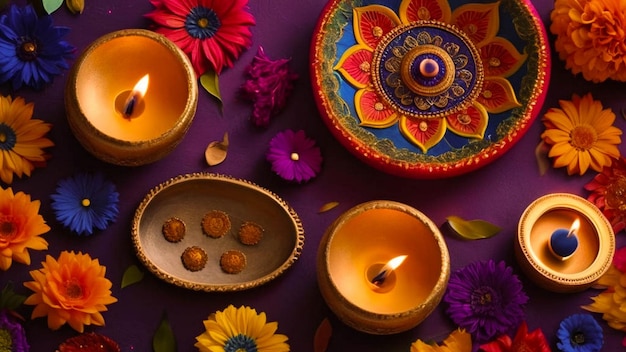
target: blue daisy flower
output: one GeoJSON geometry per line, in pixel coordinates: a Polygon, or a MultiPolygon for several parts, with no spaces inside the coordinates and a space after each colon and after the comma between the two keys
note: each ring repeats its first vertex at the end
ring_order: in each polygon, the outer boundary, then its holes
{"type": "Polygon", "coordinates": [[[574,314],[564,319],[560,324],[557,334],[558,341],[557,344],[559,351],[566,352],[600,352],[603,345],[603,332],[601,327],[591,314],[586,314],[574,314]]]}
{"type": "Polygon", "coordinates": [[[39,18],[31,4],[20,8],[16,5],[11,5],[7,14],[0,16],[0,84],[10,82],[14,89],[18,89],[23,85],[29,86],[35,89],[40,89],[46,84],[52,82],[53,77],[69,67],[65,59],[70,59],[73,55],[75,48],[61,39],[69,32],[69,28],[57,26],[53,26],[51,16],[46,15],[39,18]]]}
{"type": "Polygon", "coordinates": [[[106,180],[101,173],[93,174],[82,173],[60,181],[57,186],[56,194],[51,195],[52,201],[52,207],[55,213],[57,220],[70,229],[80,235],[92,235],[94,227],[100,230],[106,229],[109,223],[115,220],[119,212],[118,208],[119,196],[114,184],[106,180]]]}

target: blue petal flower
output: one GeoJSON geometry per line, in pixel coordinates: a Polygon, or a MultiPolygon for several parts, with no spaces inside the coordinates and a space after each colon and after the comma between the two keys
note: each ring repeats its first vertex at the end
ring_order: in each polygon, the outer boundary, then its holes
{"type": "Polygon", "coordinates": [[[560,352],[599,352],[603,345],[603,332],[601,327],[591,314],[574,314],[564,319],[560,324],[557,334],[558,341],[557,346],[560,352]]]}
{"type": "Polygon", "coordinates": [[[52,207],[55,213],[57,220],[70,229],[80,235],[92,235],[94,227],[100,230],[106,229],[109,223],[115,220],[119,212],[118,208],[119,194],[116,190],[114,184],[104,179],[103,174],[79,174],[69,178],[60,181],[57,186],[56,194],[51,195],[52,201],[52,207]]]}
{"type": "Polygon", "coordinates": [[[11,82],[14,89],[19,89],[23,84],[40,90],[46,84],[52,82],[53,77],[70,67],[66,60],[72,58],[75,48],[62,39],[70,30],[65,27],[53,26],[52,19],[49,15],[38,17],[32,5],[28,5],[21,8],[13,4],[9,9],[8,14],[0,16],[0,84],[11,82]]]}

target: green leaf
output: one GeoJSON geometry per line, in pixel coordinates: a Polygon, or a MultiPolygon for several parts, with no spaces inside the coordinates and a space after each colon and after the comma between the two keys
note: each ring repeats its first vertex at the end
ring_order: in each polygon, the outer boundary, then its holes
{"type": "Polygon", "coordinates": [[[208,71],[200,77],[200,82],[207,92],[213,96],[219,101],[220,106],[221,108],[223,103],[222,101],[219,86],[219,81],[218,76],[215,71],[208,71]]]}
{"type": "Polygon", "coordinates": [[[501,229],[499,227],[481,219],[473,220],[465,220],[457,216],[447,216],[447,220],[450,226],[457,234],[463,238],[471,240],[489,238],[497,234],[501,229]]]}
{"type": "Polygon", "coordinates": [[[166,315],[164,314],[162,319],[153,338],[153,352],[177,352],[176,344],[176,340],[166,315]]]}
{"type": "Polygon", "coordinates": [[[47,14],[51,14],[57,10],[62,6],[63,2],[63,0],[42,0],[43,7],[47,14]]]}
{"type": "Polygon", "coordinates": [[[0,293],[0,309],[15,310],[21,306],[27,297],[22,295],[19,295],[14,292],[12,283],[7,283],[3,289],[0,293]]]}
{"type": "Polygon", "coordinates": [[[124,272],[121,284],[121,288],[134,284],[141,281],[142,280],[144,276],[144,272],[139,269],[136,265],[131,265],[124,272]]]}

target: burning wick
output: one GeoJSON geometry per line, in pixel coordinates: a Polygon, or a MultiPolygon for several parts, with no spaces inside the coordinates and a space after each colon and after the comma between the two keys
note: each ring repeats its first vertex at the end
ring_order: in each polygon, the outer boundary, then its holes
{"type": "Polygon", "coordinates": [[[144,96],[147,90],[149,81],[149,75],[147,74],[141,78],[134,87],[125,102],[124,106],[123,113],[126,118],[130,118],[131,117],[136,106],[144,96]]]}
{"type": "Polygon", "coordinates": [[[549,249],[558,259],[565,260],[572,256],[577,249],[579,244],[576,234],[580,226],[580,220],[576,219],[572,224],[569,230],[565,229],[558,229],[553,232],[549,241],[549,249]]]}
{"type": "Polygon", "coordinates": [[[376,286],[380,287],[384,282],[387,277],[397,268],[402,264],[407,257],[407,255],[402,255],[392,259],[384,265],[378,273],[378,274],[373,277],[370,282],[376,286]]]}

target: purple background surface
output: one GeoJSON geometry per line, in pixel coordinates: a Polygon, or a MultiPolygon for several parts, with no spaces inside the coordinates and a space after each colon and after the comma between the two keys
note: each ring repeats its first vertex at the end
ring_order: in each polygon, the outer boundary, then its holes
{"type": "MultiPolygon", "coordinates": [[[[278,332],[288,335],[292,351],[312,351],[315,330],[324,318],[329,318],[334,331],[327,351],[408,351],[411,343],[417,339],[442,341],[455,327],[446,315],[442,304],[418,327],[397,335],[375,336],[358,332],[342,324],[327,307],[319,292],[316,280],[316,259],[319,242],[325,230],[341,213],[362,202],[378,199],[387,199],[406,203],[423,212],[439,225],[444,225],[446,216],[455,215],[468,219],[484,219],[503,228],[500,234],[488,240],[464,241],[444,232],[451,256],[452,271],[475,261],[488,259],[505,260],[520,275],[530,299],[526,312],[529,329],[541,328],[555,350],[555,335],[559,322],[569,314],[583,312],[580,308],[601,291],[590,290],[576,294],[557,294],[538,288],[521,274],[513,255],[513,241],[521,214],[533,200],[548,193],[567,192],[587,197],[583,187],[596,173],[591,171],[584,176],[568,176],[564,169],[550,169],[543,177],[539,173],[534,151],[544,127],[538,118],[525,136],[506,155],[480,170],[453,179],[417,180],[394,177],[367,166],[344,149],[330,134],[320,118],[314,102],[309,75],[309,44],[317,19],[326,3],[321,0],[249,0],[250,10],[256,18],[252,47],[241,55],[234,68],[226,70],[220,77],[224,113],[202,88],[196,117],[186,137],[173,153],[154,164],[133,168],[120,167],[101,162],[86,152],[72,136],[65,118],[63,95],[66,74],[55,78],[54,83],[38,93],[26,88],[13,92],[8,85],[0,86],[0,93],[21,96],[35,104],[34,117],[53,123],[49,136],[57,145],[49,150],[53,156],[46,168],[35,169],[31,177],[15,180],[11,186],[14,191],[23,191],[42,201],[41,213],[53,229],[44,236],[50,244],[48,251],[31,251],[31,266],[15,263],[8,271],[0,273],[0,285],[12,280],[19,294],[31,294],[21,283],[30,280],[29,270],[39,268],[47,253],[56,258],[63,249],[86,252],[107,267],[107,277],[114,283],[113,294],[120,301],[109,306],[104,327],[87,326],[86,330],[102,333],[118,341],[124,351],[152,351],[152,337],[163,315],[167,315],[176,337],[179,351],[194,351],[195,337],[203,331],[202,321],[210,314],[229,305],[248,305],[267,314],[268,320],[279,322],[278,332]],[[140,283],[120,289],[122,274],[130,264],[139,264],[131,242],[130,231],[135,209],[149,190],[169,178],[192,172],[212,172],[249,180],[276,193],[293,207],[303,221],[306,239],[302,256],[284,275],[258,288],[236,293],[208,293],[186,290],[169,284],[148,273],[140,283]],[[76,237],[54,220],[49,200],[59,180],[79,172],[100,170],[117,185],[120,196],[120,216],[109,228],[90,237],[76,237]],[[291,66],[300,76],[286,109],[265,129],[256,128],[250,121],[252,107],[237,96],[244,81],[244,69],[251,61],[260,45],[272,59],[292,58],[291,66]],[[285,182],[273,173],[264,156],[268,142],[276,133],[285,129],[302,129],[319,144],[324,157],[323,170],[316,179],[302,185],[285,182]],[[231,144],[226,162],[209,168],[202,157],[206,146],[211,140],[220,140],[225,131],[229,133],[231,144]],[[321,214],[317,211],[324,203],[338,201],[338,208],[321,214]]],[[[147,0],[87,0],[84,14],[72,16],[64,6],[53,14],[54,23],[72,28],[67,40],[81,51],[91,42],[105,33],[126,28],[148,28],[149,22],[142,16],[153,9],[147,0]]],[[[570,99],[573,93],[583,94],[590,92],[618,114],[616,125],[624,130],[626,122],[619,114],[624,83],[611,82],[591,84],[565,70],[564,63],[554,56],[550,89],[542,113],[550,107],[558,107],[558,99],[570,99]]],[[[26,321],[27,334],[33,351],[53,351],[63,340],[77,334],[68,325],[55,332],[48,329],[44,318],[26,321]]],[[[605,351],[621,350],[622,333],[610,328],[595,314],[605,332],[605,351]]],[[[534,3],[544,23],[548,23],[553,1],[535,0],[534,3]]],[[[24,307],[20,312],[30,317],[31,307],[24,307]]],[[[625,243],[621,232],[618,236],[618,248],[625,243]]],[[[619,150],[626,153],[623,142],[619,150]]]]}

